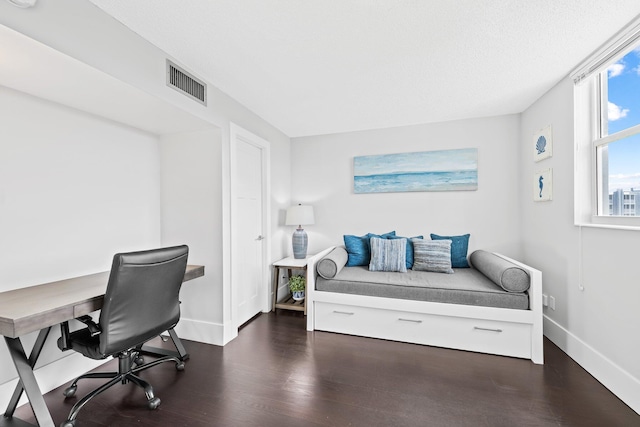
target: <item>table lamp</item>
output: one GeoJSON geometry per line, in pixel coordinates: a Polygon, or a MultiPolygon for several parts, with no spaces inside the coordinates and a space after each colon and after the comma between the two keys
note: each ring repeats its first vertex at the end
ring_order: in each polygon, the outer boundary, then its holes
{"type": "Polygon", "coordinates": [[[296,259],[304,259],[307,253],[308,241],[307,233],[302,229],[302,225],[310,225],[314,224],[314,212],[312,206],[304,206],[300,204],[289,208],[288,207],[286,217],[286,225],[297,225],[298,227],[292,237],[292,242],[294,257],[296,259]]]}

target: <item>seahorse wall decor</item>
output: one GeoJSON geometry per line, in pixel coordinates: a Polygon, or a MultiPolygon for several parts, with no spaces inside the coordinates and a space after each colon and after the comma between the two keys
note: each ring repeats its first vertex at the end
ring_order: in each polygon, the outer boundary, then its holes
{"type": "Polygon", "coordinates": [[[552,190],[553,182],[552,169],[550,168],[545,170],[537,172],[533,177],[533,195],[534,201],[547,201],[552,200],[552,190]]]}
{"type": "Polygon", "coordinates": [[[544,177],[541,175],[540,174],[539,181],[539,189],[540,187],[539,197],[542,198],[542,193],[544,185],[543,182],[544,177]]]}

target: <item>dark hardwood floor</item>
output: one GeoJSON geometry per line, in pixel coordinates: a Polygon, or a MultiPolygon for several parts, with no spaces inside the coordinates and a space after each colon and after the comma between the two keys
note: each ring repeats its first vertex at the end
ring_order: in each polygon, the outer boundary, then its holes
{"type": "MultiPolygon", "coordinates": [[[[189,341],[183,342],[191,355],[184,372],[177,372],[170,362],[144,372],[142,376],[151,382],[162,403],[156,411],[147,410],[143,391],[131,384],[116,386],[86,405],[78,417],[77,427],[114,426],[125,427],[204,426],[492,426],[640,426],[640,417],[549,341],[545,342],[545,366],[540,366],[525,360],[320,332],[306,333],[304,319],[300,313],[282,311],[259,316],[240,331],[239,337],[223,348],[189,341]]],[[[64,400],[61,387],[44,396],[57,424],[63,421],[76,398],[64,400]]],[[[78,388],[78,396],[93,388],[98,383],[86,379],[78,388]]],[[[26,404],[18,410],[18,415],[34,420],[26,404]]],[[[112,360],[107,369],[116,369],[112,360]]]]}

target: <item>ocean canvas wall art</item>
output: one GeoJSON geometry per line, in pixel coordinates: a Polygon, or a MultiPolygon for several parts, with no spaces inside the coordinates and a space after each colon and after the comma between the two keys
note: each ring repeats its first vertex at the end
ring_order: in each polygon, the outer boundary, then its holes
{"type": "Polygon", "coordinates": [[[461,149],[379,155],[354,157],[354,193],[361,193],[406,192],[431,191],[476,191],[478,186],[477,148],[461,149]]]}

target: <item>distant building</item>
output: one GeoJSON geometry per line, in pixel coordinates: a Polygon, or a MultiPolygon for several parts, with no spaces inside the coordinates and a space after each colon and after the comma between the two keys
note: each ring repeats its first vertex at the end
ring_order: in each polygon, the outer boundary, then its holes
{"type": "Polygon", "coordinates": [[[640,190],[635,190],[632,188],[629,190],[625,190],[619,189],[609,194],[609,215],[616,216],[640,216],[640,190]]]}

